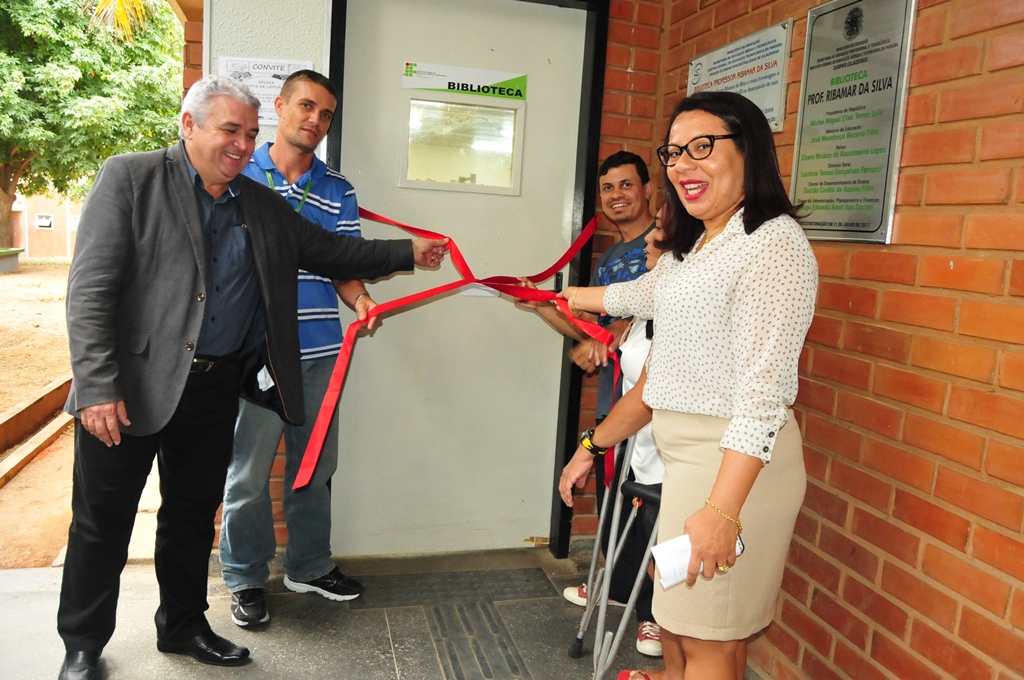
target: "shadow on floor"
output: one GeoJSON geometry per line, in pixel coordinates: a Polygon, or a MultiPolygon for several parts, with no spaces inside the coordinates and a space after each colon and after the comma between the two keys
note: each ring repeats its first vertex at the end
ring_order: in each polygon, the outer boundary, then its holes
{"type": "MultiPolygon", "coordinates": [[[[342,570],[363,580],[367,592],[352,603],[336,603],[312,594],[297,594],[285,591],[277,572],[268,584],[271,621],[260,629],[241,629],[230,623],[229,596],[219,577],[219,564],[211,563],[209,620],[215,631],[252,650],[252,662],[241,668],[207,667],[186,657],[158,653],[152,619],[157,605],[157,588],[151,565],[129,565],[123,573],[117,631],[101,657],[101,670],[107,680],[262,678],[435,680],[520,679],[547,680],[586,680],[592,677],[593,624],[580,659],[569,659],[567,651],[575,636],[582,610],[561,598],[561,588],[585,580],[571,560],[554,560],[545,549],[484,552],[436,557],[342,561],[342,570]]],[[[54,627],[61,569],[0,570],[0,679],[35,680],[56,676],[64,652],[54,627]]],[[[634,650],[635,624],[630,624],[609,678],[614,678],[618,669],[662,667],[660,661],[643,657],[634,650]]],[[[611,608],[609,625],[616,625],[622,609],[611,608]]]]}

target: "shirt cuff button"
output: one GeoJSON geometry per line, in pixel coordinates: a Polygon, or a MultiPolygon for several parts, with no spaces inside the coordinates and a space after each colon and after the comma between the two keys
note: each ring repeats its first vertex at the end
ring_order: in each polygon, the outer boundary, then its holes
{"type": "Polygon", "coordinates": [[[768,435],[769,438],[773,438],[775,434],[774,432],[769,432],[768,435]]]}
{"type": "Polygon", "coordinates": [[[769,448],[770,447],[766,446],[764,447],[763,448],[763,452],[767,453],[769,452],[769,448]]]}

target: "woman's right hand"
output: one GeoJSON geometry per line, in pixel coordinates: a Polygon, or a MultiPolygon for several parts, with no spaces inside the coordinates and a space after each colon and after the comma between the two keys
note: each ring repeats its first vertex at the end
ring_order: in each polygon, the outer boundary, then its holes
{"type": "Polygon", "coordinates": [[[580,445],[573,457],[563,470],[558,486],[560,495],[564,503],[569,507],[573,507],[573,495],[572,490],[573,486],[582,489],[585,484],[586,477],[592,467],[596,456],[580,445]]]}

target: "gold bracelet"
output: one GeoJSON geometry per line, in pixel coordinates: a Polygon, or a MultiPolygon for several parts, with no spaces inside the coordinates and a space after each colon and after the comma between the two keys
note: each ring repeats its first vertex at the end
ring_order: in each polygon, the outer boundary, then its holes
{"type": "Polygon", "coordinates": [[[742,533],[742,525],[740,521],[726,514],[711,501],[710,498],[706,498],[705,503],[713,509],[722,517],[737,525],[738,533],[742,533]]]}
{"type": "Polygon", "coordinates": [[[570,313],[575,317],[579,316],[579,309],[577,308],[575,303],[579,288],[580,287],[575,287],[570,297],[569,304],[570,313]]]}

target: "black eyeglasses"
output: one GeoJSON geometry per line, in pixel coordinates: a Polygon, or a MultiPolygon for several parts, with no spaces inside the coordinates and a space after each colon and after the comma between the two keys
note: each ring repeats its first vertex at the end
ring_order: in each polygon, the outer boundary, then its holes
{"type": "Polygon", "coordinates": [[[742,137],[742,132],[722,135],[706,135],[695,138],[683,146],[669,144],[658,148],[656,152],[661,164],[666,167],[673,167],[685,151],[693,160],[703,160],[710,156],[713,150],[716,140],[742,137]]]}

